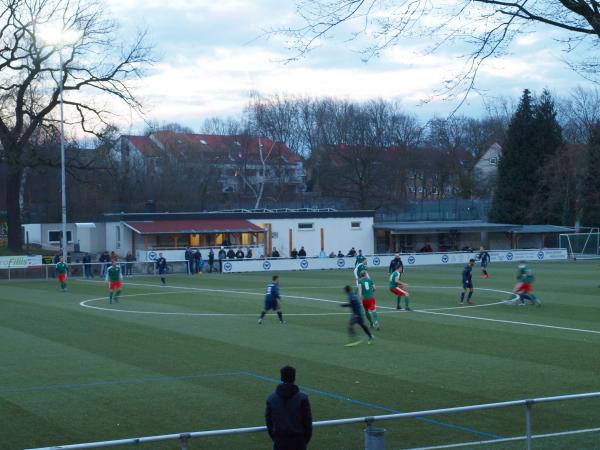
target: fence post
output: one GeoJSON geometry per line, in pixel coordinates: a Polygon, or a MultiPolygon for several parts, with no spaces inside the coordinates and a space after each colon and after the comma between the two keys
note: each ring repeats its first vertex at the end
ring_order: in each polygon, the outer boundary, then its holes
{"type": "Polygon", "coordinates": [[[179,438],[181,442],[181,450],[187,450],[189,449],[188,444],[189,438],[190,440],[190,434],[188,433],[184,433],[186,434],[181,434],[179,438]]]}
{"type": "Polygon", "coordinates": [[[368,427],[364,430],[365,444],[365,450],[385,450],[385,429],[372,426],[374,421],[373,417],[369,417],[365,419],[368,427]]]}
{"type": "Polygon", "coordinates": [[[534,402],[533,400],[527,400],[526,403],[526,450],[532,450],[532,410],[534,402]]]}

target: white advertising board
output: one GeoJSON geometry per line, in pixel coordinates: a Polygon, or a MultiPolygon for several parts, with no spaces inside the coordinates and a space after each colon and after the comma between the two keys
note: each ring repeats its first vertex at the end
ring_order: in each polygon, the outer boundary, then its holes
{"type": "MultiPolygon", "coordinates": [[[[253,272],[264,271],[269,272],[297,270],[336,269],[353,269],[355,258],[343,257],[345,258],[316,258],[294,259],[280,259],[226,260],[223,264],[223,272],[253,272]]],[[[405,254],[401,255],[404,266],[440,265],[455,264],[464,264],[472,258],[477,259],[478,252],[449,252],[447,253],[425,253],[405,254]]],[[[567,249],[546,249],[542,250],[524,250],[490,251],[491,262],[516,262],[521,260],[530,261],[561,260],[567,260],[567,249]]],[[[394,255],[371,255],[367,257],[369,267],[388,267],[394,255]]]]}
{"type": "Polygon", "coordinates": [[[22,255],[24,256],[12,256],[0,257],[0,269],[17,268],[24,268],[38,265],[42,265],[42,255],[32,255],[28,256],[22,255]]]}

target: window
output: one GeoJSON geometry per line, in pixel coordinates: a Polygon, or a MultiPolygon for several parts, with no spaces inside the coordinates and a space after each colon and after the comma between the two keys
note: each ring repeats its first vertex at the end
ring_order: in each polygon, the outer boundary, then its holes
{"type": "Polygon", "coordinates": [[[417,192],[416,191],[415,187],[409,187],[409,192],[413,193],[417,192]]]}
{"type": "MultiPolygon", "coordinates": [[[[49,243],[60,243],[62,239],[62,231],[49,231],[48,234],[48,239],[49,243]]],[[[67,231],[67,239],[68,243],[72,243],[72,236],[71,231],[67,231]]]]}
{"type": "Polygon", "coordinates": [[[298,230],[301,231],[310,231],[314,229],[314,223],[298,223],[298,230]]]}
{"type": "Polygon", "coordinates": [[[497,157],[491,157],[489,160],[489,164],[495,166],[497,165],[497,157]]]}
{"type": "Polygon", "coordinates": [[[361,222],[359,221],[352,221],[351,224],[351,229],[360,229],[361,227],[361,222]]]}

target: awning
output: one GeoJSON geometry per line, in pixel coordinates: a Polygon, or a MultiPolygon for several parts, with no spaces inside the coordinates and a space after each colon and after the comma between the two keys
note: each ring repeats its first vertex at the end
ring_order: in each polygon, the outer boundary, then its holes
{"type": "Polygon", "coordinates": [[[505,224],[501,224],[478,221],[438,222],[428,221],[426,222],[384,222],[374,224],[374,229],[377,229],[389,231],[393,234],[424,234],[447,233],[470,232],[506,232],[511,231],[519,225],[505,224]]]}
{"type": "Polygon", "coordinates": [[[246,220],[236,219],[213,219],[211,220],[183,220],[149,221],[135,221],[123,222],[124,225],[141,235],[164,234],[202,234],[225,233],[256,232],[264,232],[264,229],[246,220]]]}

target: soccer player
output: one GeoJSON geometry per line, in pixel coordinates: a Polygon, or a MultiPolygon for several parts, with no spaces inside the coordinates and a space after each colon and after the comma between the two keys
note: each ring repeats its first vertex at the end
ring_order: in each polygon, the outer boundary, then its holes
{"type": "Polygon", "coordinates": [[[528,300],[539,307],[543,304],[532,292],[532,285],[534,280],[534,276],[531,270],[527,266],[525,262],[521,261],[519,264],[517,274],[517,283],[513,291],[519,296],[519,305],[525,305],[525,300],[528,300]]]}
{"type": "Polygon", "coordinates": [[[379,330],[378,314],[376,310],[376,300],[374,295],[375,289],[374,284],[365,271],[360,272],[360,277],[358,281],[358,296],[361,300],[365,311],[365,314],[372,328],[379,330]]]}
{"type": "Polygon", "coordinates": [[[358,250],[358,254],[356,257],[355,263],[355,267],[362,263],[362,262],[366,260],[365,256],[362,254],[362,250],[360,249],[358,250]]]}
{"type": "Polygon", "coordinates": [[[268,284],[265,292],[264,307],[259,319],[258,322],[261,325],[266,313],[270,310],[276,311],[280,324],[284,324],[281,308],[279,285],[279,276],[275,275],[272,278],[272,282],[268,284]]]}
{"type": "Polygon", "coordinates": [[[367,262],[366,258],[354,268],[354,272],[355,280],[358,286],[358,281],[360,277],[361,272],[365,272],[367,277],[370,278],[367,271],[367,262]]]}
{"type": "Polygon", "coordinates": [[[118,299],[121,293],[123,276],[120,267],[114,258],[106,272],[106,279],[109,283],[109,303],[112,304],[113,298],[118,304],[119,300],[118,299]]]}
{"type": "Polygon", "coordinates": [[[460,298],[460,304],[463,305],[464,303],[465,295],[468,291],[467,304],[474,304],[471,300],[474,291],[472,279],[472,269],[475,264],[475,259],[470,259],[468,263],[464,268],[462,274],[462,283],[463,291],[460,298]]]}
{"type": "Polygon", "coordinates": [[[348,303],[341,304],[340,307],[347,307],[351,308],[351,316],[348,325],[348,332],[350,340],[351,341],[344,345],[348,347],[359,345],[362,341],[356,337],[356,333],[354,330],[354,325],[358,324],[368,336],[368,344],[372,343],[374,337],[364,323],[360,302],[350,286],[346,285],[344,289],[348,299],[348,303]]]}
{"type": "Polygon", "coordinates": [[[483,275],[482,274],[482,278],[486,279],[490,277],[487,271],[487,267],[490,262],[490,254],[486,251],[485,250],[483,246],[480,246],[480,251],[478,255],[478,258],[480,261],[481,266],[483,275]]]}
{"type": "Polygon", "coordinates": [[[67,278],[68,268],[67,264],[63,261],[63,256],[60,256],[58,262],[55,267],[57,278],[60,284],[61,289],[63,292],[67,290],[67,278]]]}
{"type": "Polygon", "coordinates": [[[166,285],[166,279],[165,275],[167,270],[167,262],[165,258],[163,257],[163,253],[159,253],[159,257],[156,261],[156,264],[162,285],[166,285]]]}
{"type": "Polygon", "coordinates": [[[389,289],[391,293],[397,297],[397,305],[396,309],[399,310],[401,309],[401,297],[405,298],[405,311],[411,311],[409,294],[406,288],[405,284],[400,281],[401,274],[400,269],[396,269],[390,276],[389,281],[389,289]]]}

